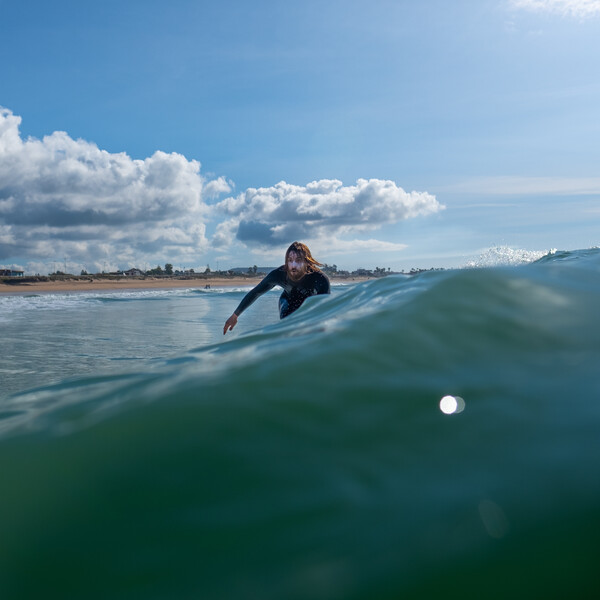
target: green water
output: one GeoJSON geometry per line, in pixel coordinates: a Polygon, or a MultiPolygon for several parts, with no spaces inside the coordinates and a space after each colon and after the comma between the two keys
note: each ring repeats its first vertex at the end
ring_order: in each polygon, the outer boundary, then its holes
{"type": "Polygon", "coordinates": [[[0,455],[3,490],[0,502],[0,587],[5,598],[481,598],[593,598],[599,584],[597,539],[600,528],[600,318],[600,256],[597,251],[562,254],[525,267],[435,272],[412,278],[386,278],[310,302],[291,317],[229,339],[143,363],[128,372],[63,382],[5,400],[0,455]],[[440,399],[448,394],[464,399],[464,411],[448,415],[440,411],[440,399]]]}

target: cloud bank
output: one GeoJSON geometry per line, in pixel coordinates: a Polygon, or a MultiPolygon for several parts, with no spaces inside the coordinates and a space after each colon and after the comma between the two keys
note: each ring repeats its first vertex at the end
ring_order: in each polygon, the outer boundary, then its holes
{"type": "Polygon", "coordinates": [[[124,153],[110,153],[85,140],[74,140],[66,132],[55,132],[41,139],[22,139],[19,129],[22,118],[0,106],[0,264],[14,264],[15,260],[28,260],[28,271],[48,272],[50,263],[68,258],[69,264],[95,272],[104,268],[154,265],[169,262],[182,266],[206,265],[207,254],[243,252],[241,260],[254,250],[260,253],[286,245],[295,239],[314,242],[321,249],[367,248],[377,251],[399,250],[405,247],[400,243],[355,237],[383,226],[422,215],[432,214],[443,208],[432,195],[424,192],[406,192],[392,181],[359,179],[355,185],[345,186],[339,180],[322,180],[299,186],[281,182],[269,188],[251,189],[218,202],[218,197],[231,192],[231,184],[223,177],[210,179],[200,173],[201,164],[176,153],[157,152],[143,160],[135,160],[124,153]]]}
{"type": "Polygon", "coordinates": [[[544,12],[558,14],[564,16],[569,16],[581,18],[586,18],[600,15],[600,0],[511,0],[511,5],[516,8],[540,12],[544,12]]]}
{"type": "Polygon", "coordinates": [[[354,186],[343,186],[340,180],[325,180],[315,181],[305,186],[292,185],[282,181],[273,187],[256,189],[251,188],[238,196],[228,198],[218,203],[215,208],[231,218],[223,224],[222,228],[228,235],[215,238],[215,243],[226,243],[226,237],[234,235],[236,239],[244,243],[279,246],[293,239],[331,239],[339,236],[354,235],[418,216],[432,214],[443,208],[433,195],[423,192],[406,192],[392,181],[373,179],[369,180],[359,179],[354,186]]]}
{"type": "Polygon", "coordinates": [[[22,139],[19,130],[21,118],[0,107],[0,261],[5,261],[12,256],[24,256],[40,261],[66,256],[78,263],[85,263],[96,269],[103,264],[130,264],[161,259],[172,254],[182,258],[192,258],[207,248],[203,218],[207,209],[205,198],[231,190],[223,178],[207,181],[200,173],[200,164],[175,153],[169,154],[160,151],[143,160],[134,160],[124,153],[111,154],[84,140],[74,140],[63,132],[56,132],[41,139],[22,139]]]}

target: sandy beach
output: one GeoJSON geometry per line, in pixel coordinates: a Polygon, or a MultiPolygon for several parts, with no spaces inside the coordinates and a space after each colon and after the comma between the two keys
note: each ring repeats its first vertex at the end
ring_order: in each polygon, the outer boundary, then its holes
{"type": "Polygon", "coordinates": [[[16,283],[0,283],[0,294],[37,293],[56,293],[86,291],[120,291],[140,289],[202,288],[208,286],[212,288],[252,286],[257,284],[261,279],[236,278],[192,279],[123,279],[110,280],[102,279],[83,280],[43,281],[16,283]]]}
{"type": "MultiPolygon", "coordinates": [[[[209,287],[214,288],[239,287],[252,287],[261,281],[261,277],[251,278],[235,277],[233,278],[186,279],[154,279],[150,278],[144,279],[118,279],[110,280],[102,279],[82,280],[70,279],[62,281],[26,281],[8,284],[0,281],[0,295],[11,294],[36,293],[65,293],[85,291],[121,291],[141,289],[201,288],[209,287]]],[[[354,283],[371,279],[366,277],[351,277],[347,278],[330,278],[332,283],[354,283]]]]}

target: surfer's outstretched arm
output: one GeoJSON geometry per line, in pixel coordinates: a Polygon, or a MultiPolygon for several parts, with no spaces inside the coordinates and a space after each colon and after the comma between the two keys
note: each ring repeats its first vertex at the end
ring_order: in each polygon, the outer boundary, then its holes
{"type": "Polygon", "coordinates": [[[237,323],[239,315],[258,298],[278,284],[282,278],[285,279],[285,274],[279,271],[281,268],[270,272],[260,283],[247,293],[231,316],[227,320],[225,324],[223,333],[225,334],[233,329],[237,323]]]}

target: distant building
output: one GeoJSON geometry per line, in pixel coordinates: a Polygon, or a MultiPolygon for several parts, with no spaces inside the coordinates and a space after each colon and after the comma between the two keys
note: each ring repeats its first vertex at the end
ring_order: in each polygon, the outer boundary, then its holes
{"type": "MultiPolygon", "coordinates": [[[[238,267],[230,269],[228,270],[235,273],[243,274],[247,274],[249,272],[253,271],[253,267],[238,267]]],[[[268,273],[278,267],[257,267],[256,273],[268,273]]]]}
{"type": "Polygon", "coordinates": [[[24,271],[20,270],[8,269],[0,269],[0,276],[5,277],[23,277],[24,275],[24,271]]]}
{"type": "Polygon", "coordinates": [[[144,274],[140,269],[134,268],[132,268],[128,270],[123,272],[123,275],[130,277],[134,277],[143,276],[144,274]]]}

